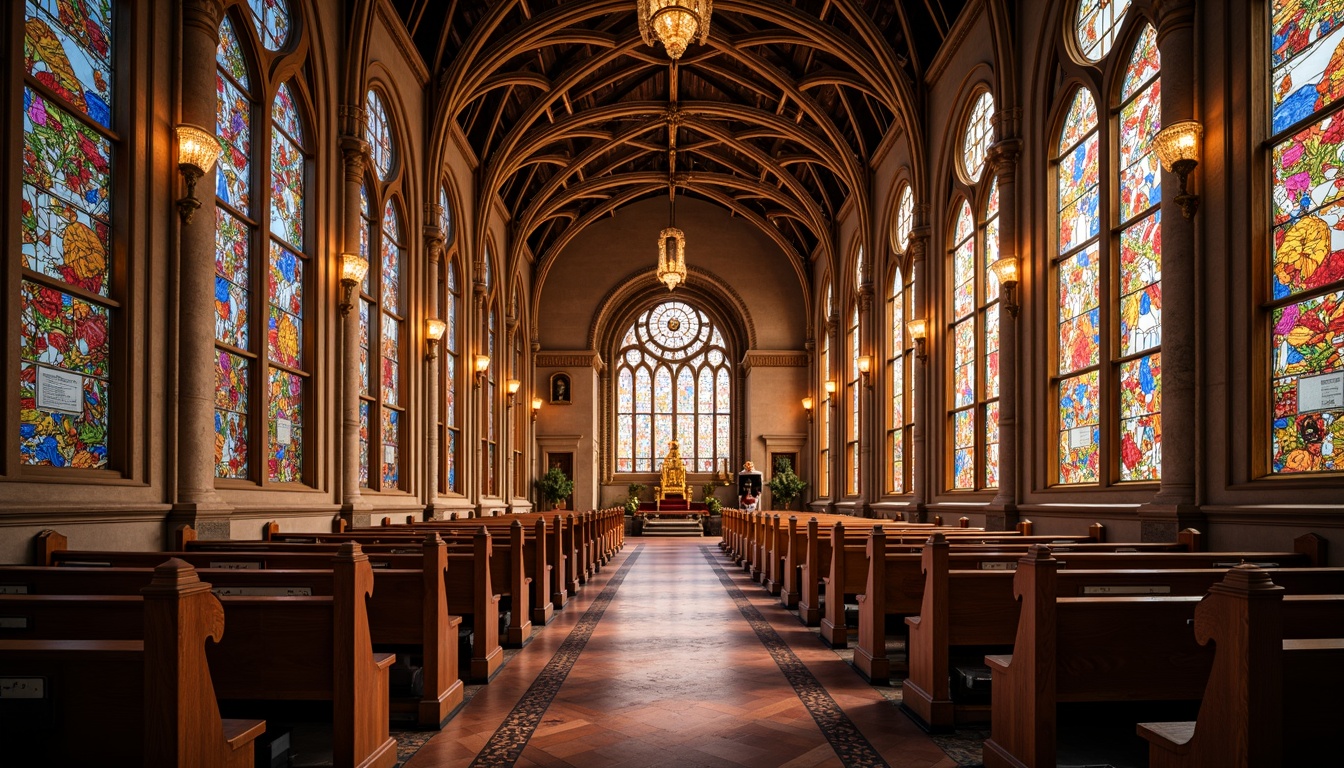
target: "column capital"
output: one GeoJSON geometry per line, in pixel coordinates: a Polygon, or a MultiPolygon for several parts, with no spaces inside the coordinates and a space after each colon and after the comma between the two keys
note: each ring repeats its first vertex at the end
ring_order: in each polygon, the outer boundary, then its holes
{"type": "Polygon", "coordinates": [[[912,228],[909,238],[909,250],[912,263],[916,265],[922,262],[926,252],[931,233],[930,227],[926,224],[922,224],[912,228]]]}
{"type": "Polygon", "coordinates": [[[865,282],[861,284],[856,292],[856,296],[860,313],[865,314],[871,309],[874,293],[873,287],[871,282],[865,282]]]}
{"type": "Polygon", "coordinates": [[[344,161],[345,177],[346,182],[359,182],[363,180],[370,149],[369,144],[357,135],[344,134],[340,137],[339,144],[344,161]]]}
{"type": "Polygon", "coordinates": [[[995,173],[1001,184],[1014,182],[1018,163],[1022,151],[1023,141],[1019,138],[1009,138],[1000,140],[989,147],[988,158],[993,167],[995,173]]]}
{"type": "Polygon", "coordinates": [[[439,224],[441,220],[443,209],[437,202],[426,204],[424,210],[426,223],[423,228],[423,235],[425,239],[427,252],[431,263],[439,264],[442,260],[444,250],[445,236],[439,224]]]}
{"type": "Polygon", "coordinates": [[[362,139],[366,133],[367,123],[367,114],[362,105],[341,105],[338,110],[339,128],[343,138],[348,136],[362,139]]]}
{"type": "Polygon", "coordinates": [[[1193,27],[1196,8],[1196,0],[1155,0],[1154,9],[1156,20],[1157,38],[1160,46],[1162,41],[1168,34],[1184,28],[1193,27]]]}
{"type": "Polygon", "coordinates": [[[218,29],[223,17],[224,12],[222,0],[182,0],[182,22],[184,27],[194,27],[201,31],[205,32],[218,41],[218,29]]]}
{"type": "Polygon", "coordinates": [[[991,123],[995,129],[994,134],[997,142],[1019,138],[1022,118],[1022,110],[1019,106],[997,110],[991,119],[991,123]]]}

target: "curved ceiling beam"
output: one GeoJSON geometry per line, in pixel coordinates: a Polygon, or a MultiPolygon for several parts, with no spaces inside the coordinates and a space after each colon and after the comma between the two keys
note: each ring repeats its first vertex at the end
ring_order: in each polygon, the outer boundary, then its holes
{"type": "Polygon", "coordinates": [[[547,93],[553,88],[550,79],[539,73],[520,71],[510,71],[496,74],[487,79],[482,85],[480,95],[484,94],[502,87],[519,86],[530,86],[547,93]]]}

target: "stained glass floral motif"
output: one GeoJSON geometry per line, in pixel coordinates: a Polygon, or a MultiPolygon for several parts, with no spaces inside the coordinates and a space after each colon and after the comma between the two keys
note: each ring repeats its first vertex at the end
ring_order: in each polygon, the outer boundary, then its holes
{"type": "Polygon", "coordinates": [[[215,316],[216,340],[241,349],[248,349],[249,331],[247,310],[248,304],[248,277],[249,263],[246,240],[246,225],[222,209],[217,209],[215,302],[216,312],[215,316]]]}
{"type": "Polygon", "coordinates": [[[1323,407],[1320,395],[1324,375],[1337,376],[1344,367],[1344,291],[1337,291],[1277,308],[1271,313],[1272,329],[1272,470],[1279,473],[1338,471],[1344,468],[1340,453],[1344,444],[1344,409],[1323,407]]]}
{"type": "Polygon", "coordinates": [[[268,354],[272,361],[293,368],[301,368],[302,340],[302,261],[293,253],[273,241],[271,248],[268,276],[270,303],[268,323],[268,354]]]}
{"type": "Polygon", "coordinates": [[[111,0],[29,0],[26,4],[24,46],[25,69],[35,79],[70,104],[104,127],[111,127],[111,29],[112,19],[111,0]]]}
{"type": "Polygon", "coordinates": [[[302,480],[303,379],[296,374],[273,368],[270,372],[270,385],[268,413],[269,449],[267,458],[268,466],[268,479],[272,482],[298,482],[302,480]]]}
{"type": "Polygon", "coordinates": [[[370,350],[370,334],[371,302],[360,300],[359,305],[360,357],[359,365],[360,371],[361,395],[368,396],[370,392],[369,364],[370,350]]]}
{"type": "Polygon", "coordinates": [[[248,474],[248,430],[247,426],[249,363],[248,359],[223,351],[217,351],[216,376],[217,381],[215,419],[216,443],[215,448],[216,476],[222,478],[246,479],[248,474]]]}
{"type": "Polygon", "coordinates": [[[985,315],[985,332],[984,337],[985,351],[984,355],[985,365],[984,376],[985,398],[995,398],[999,396],[1000,387],[999,378],[1000,318],[996,307],[992,307],[985,315]]]}
{"type": "Polygon", "coordinates": [[[252,10],[252,16],[258,35],[267,49],[274,51],[280,49],[288,38],[291,22],[288,6],[285,0],[248,0],[252,10]]]}
{"type": "Polygon", "coordinates": [[[1059,151],[1061,155],[1074,146],[1097,127],[1097,112],[1094,100],[1090,91],[1085,88],[1080,88],[1075,94],[1074,99],[1066,116],[1059,144],[1059,151]]]}
{"type": "Polygon", "coordinates": [[[1061,381],[1059,388],[1060,404],[1059,408],[1060,440],[1059,448],[1060,468],[1059,482],[1064,484],[1093,483],[1099,479],[1099,426],[1098,416],[1099,390],[1099,377],[1095,370],[1061,381]]]}
{"type": "Polygon", "coordinates": [[[29,89],[25,89],[23,183],[20,217],[22,229],[23,266],[93,293],[107,295],[109,271],[108,231],[108,194],[110,179],[110,142],[29,89]]]}
{"type": "Polygon", "coordinates": [[[105,466],[108,458],[108,405],[109,385],[106,379],[82,376],[81,387],[82,404],[79,412],[38,407],[38,378],[41,367],[28,362],[22,362],[20,366],[20,462],[25,465],[83,468],[97,469],[105,466]]]}
{"type": "Polygon", "coordinates": [[[1121,481],[1155,480],[1160,478],[1161,466],[1161,365],[1160,354],[1153,354],[1138,359],[1125,362],[1120,367],[1121,421],[1121,481]]]}
{"type": "Polygon", "coordinates": [[[1075,249],[1099,234],[1100,228],[1097,146],[1097,134],[1092,134],[1060,163],[1060,219],[1059,252],[1066,253],[1075,249]]]}
{"type": "Polygon", "coordinates": [[[1279,299],[1327,285],[1344,277],[1344,191],[1336,183],[1337,172],[1344,162],[1344,118],[1336,113],[1296,133],[1274,147],[1273,154],[1273,297],[1279,299]]]}
{"type": "Polygon", "coordinates": [[[1344,57],[1344,6],[1337,2],[1280,1],[1274,3],[1271,49],[1273,71],[1271,76],[1272,106],[1272,133],[1281,132],[1337,100],[1344,92],[1344,84],[1340,78],[1344,57]]]}
{"type": "Polygon", "coordinates": [[[896,223],[896,246],[899,251],[903,252],[907,249],[911,232],[913,228],[913,194],[910,185],[905,185],[902,189],[898,199],[896,223]]]}
{"type": "Polygon", "coordinates": [[[993,302],[999,298],[1000,288],[997,276],[990,267],[1000,258],[999,214],[999,193],[996,178],[991,183],[990,194],[986,209],[985,240],[983,248],[984,258],[985,302],[993,302]]]}
{"type": "Polygon", "coordinates": [[[964,407],[973,404],[975,399],[975,349],[974,322],[968,320],[958,324],[954,329],[954,407],[964,407]]]}
{"type": "Polygon", "coordinates": [[[370,473],[369,474],[370,428],[370,404],[366,401],[361,401],[359,405],[359,480],[361,486],[368,486],[370,473]]]}
{"type": "Polygon", "coordinates": [[[381,436],[382,440],[381,482],[383,490],[395,490],[399,485],[399,459],[400,427],[401,415],[399,411],[383,407],[381,436]]]}
{"type": "Polygon", "coordinates": [[[974,409],[968,409],[954,413],[953,436],[954,451],[953,458],[953,487],[957,489],[975,489],[975,436],[974,409]]]}
{"type": "Polygon", "coordinates": [[[367,119],[365,139],[370,145],[373,162],[379,178],[386,180],[390,175],[394,157],[394,152],[389,122],[385,108],[379,95],[371,89],[367,95],[367,119]]]}
{"type": "Polygon", "coordinates": [[[399,397],[399,323],[389,321],[385,318],[382,323],[381,346],[380,356],[381,360],[381,395],[384,402],[390,404],[397,404],[399,397]]]}
{"type": "Polygon", "coordinates": [[[1129,0],[1080,0],[1075,23],[1077,40],[1084,58],[1096,63],[1105,57],[1115,42],[1130,4],[1129,0]]]}
{"type": "Polygon", "coordinates": [[[1099,358],[1099,301],[1097,249],[1094,245],[1059,263],[1060,309],[1059,372],[1066,373],[1096,364],[1099,358]]]}
{"type": "Polygon", "coordinates": [[[722,335],[715,329],[707,315],[681,301],[667,301],[641,314],[627,331],[615,357],[618,361],[615,382],[616,416],[614,446],[617,472],[639,472],[656,471],[674,435],[679,442],[681,454],[689,470],[711,472],[727,454],[731,387],[728,361],[722,335]]]}
{"type": "Polygon", "coordinates": [[[401,261],[400,234],[401,230],[398,217],[390,201],[385,208],[383,219],[383,235],[381,239],[381,295],[383,309],[388,313],[400,314],[400,271],[401,261]]]}
{"type": "Polygon", "coordinates": [[[272,133],[271,153],[270,228],[273,234],[295,247],[303,247],[304,219],[304,186],[305,160],[299,145],[302,136],[298,132],[298,117],[287,86],[282,83],[272,109],[272,117],[278,129],[272,133]]]}
{"type": "Polygon", "coordinates": [[[247,92],[248,85],[244,55],[230,21],[226,18],[220,28],[220,40],[217,58],[220,68],[216,78],[217,96],[217,134],[220,138],[222,151],[216,163],[216,194],[219,199],[245,213],[250,212],[251,104],[247,92]]]}
{"type": "Polygon", "coordinates": [[[1122,84],[1121,99],[1129,99],[1145,84],[1160,72],[1160,57],[1156,39],[1156,31],[1152,25],[1145,25],[1136,44],[1122,84]]]}
{"type": "Polygon", "coordinates": [[[973,108],[963,136],[962,159],[965,172],[972,182],[978,181],[983,170],[988,149],[992,139],[992,127],[991,123],[995,110],[993,96],[985,91],[978,98],[973,108]]]}
{"type": "Polygon", "coordinates": [[[954,295],[953,317],[957,319],[964,318],[973,311],[975,303],[975,263],[974,222],[969,204],[963,202],[957,223],[957,241],[953,254],[953,269],[954,295]]]}
{"type": "Polygon", "coordinates": [[[984,483],[986,488],[996,488],[999,484],[999,403],[996,401],[985,404],[985,473],[984,483]]]}

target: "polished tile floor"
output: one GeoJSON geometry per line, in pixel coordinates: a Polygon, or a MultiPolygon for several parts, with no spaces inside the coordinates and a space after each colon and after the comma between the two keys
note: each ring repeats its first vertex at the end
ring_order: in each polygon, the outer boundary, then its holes
{"type": "Polygon", "coordinates": [[[601,768],[620,766],[940,766],[956,765],[923,733],[721,553],[715,539],[630,539],[621,553],[522,651],[407,763],[407,768],[514,765],[601,768]]]}

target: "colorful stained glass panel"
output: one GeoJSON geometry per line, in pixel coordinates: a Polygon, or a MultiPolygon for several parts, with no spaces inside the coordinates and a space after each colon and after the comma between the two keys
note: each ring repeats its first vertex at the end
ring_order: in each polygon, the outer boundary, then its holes
{"type": "Polygon", "coordinates": [[[985,488],[996,488],[999,483],[999,404],[997,401],[985,404],[985,471],[985,488]]]}
{"type": "Polygon", "coordinates": [[[108,431],[109,383],[104,379],[86,376],[78,377],[28,362],[20,362],[19,411],[20,462],[25,465],[97,469],[106,466],[108,459],[108,431]],[[45,386],[60,387],[65,393],[62,403],[39,406],[40,381],[52,381],[45,386]],[[73,393],[70,384],[79,387],[73,393]]]}
{"type": "Polygon", "coordinates": [[[383,490],[395,490],[399,485],[399,453],[401,412],[388,408],[383,408],[381,436],[382,441],[381,470],[381,484],[383,490]]]}
{"type": "Polygon", "coordinates": [[[984,337],[985,347],[985,397],[992,398],[999,396],[999,346],[1000,324],[998,307],[992,307],[985,315],[985,333],[984,337]]]}
{"type": "Polygon", "coordinates": [[[1060,470],[1059,481],[1064,484],[1087,483],[1097,482],[1099,475],[1099,439],[1098,414],[1100,397],[1097,371],[1090,371],[1079,376],[1063,380],[1059,386],[1059,409],[1060,441],[1059,450],[1060,470]]]}
{"type": "Polygon", "coordinates": [[[1329,284],[1344,277],[1344,199],[1344,192],[1336,182],[1337,171],[1344,163],[1344,119],[1336,113],[1306,128],[1277,145],[1273,151],[1273,236],[1274,254],[1272,272],[1274,298],[1282,298],[1329,284]]]}
{"type": "Polygon", "coordinates": [[[1099,61],[1106,56],[1115,42],[1129,6],[1129,0],[1081,0],[1078,6],[1076,21],[1076,36],[1084,57],[1093,62],[1099,61]]]}
{"type": "Polygon", "coordinates": [[[267,457],[269,482],[298,482],[302,480],[303,383],[302,376],[273,368],[270,372],[270,392],[268,410],[268,434],[270,450],[267,457]]]}
{"type": "Polygon", "coordinates": [[[954,407],[963,407],[973,404],[975,397],[975,358],[976,350],[974,322],[969,320],[958,324],[954,329],[954,407]]]}
{"type": "Polygon", "coordinates": [[[1080,88],[1075,95],[1069,111],[1066,116],[1058,147],[1060,154],[1071,148],[1090,132],[1097,127],[1097,112],[1094,99],[1090,91],[1085,88],[1080,88]]]}
{"type": "Polygon", "coordinates": [[[1121,165],[1127,167],[1153,151],[1153,138],[1161,128],[1161,80],[1157,80],[1121,108],[1120,137],[1121,165]]]}
{"type": "Polygon", "coordinates": [[[975,485],[975,435],[974,410],[968,409],[954,414],[954,427],[953,431],[954,447],[953,461],[954,489],[974,489],[975,485]]]}
{"type": "Polygon", "coordinates": [[[247,421],[248,403],[249,361],[245,358],[221,351],[217,352],[216,375],[217,384],[215,418],[216,434],[215,441],[216,476],[222,478],[245,479],[248,474],[248,428],[247,421]]]}
{"type": "Polygon", "coordinates": [[[361,389],[361,394],[366,396],[370,395],[370,373],[369,368],[370,346],[370,326],[371,302],[360,300],[359,304],[360,358],[359,362],[361,389]]]}
{"type": "Polygon", "coordinates": [[[1160,59],[1155,28],[1151,25],[1145,25],[1135,46],[1123,81],[1121,99],[1128,99],[1160,71],[1160,59]]]}
{"type": "Polygon", "coordinates": [[[1156,155],[1151,153],[1145,155],[1136,163],[1122,170],[1119,190],[1121,219],[1126,221],[1161,202],[1160,167],[1156,155]]]}
{"type": "Polygon", "coordinates": [[[21,356],[24,360],[99,378],[108,377],[110,346],[110,318],[108,309],[61,291],[24,280],[22,284],[20,312],[22,330],[20,336],[21,356]]]}
{"type": "Polygon", "coordinates": [[[1120,305],[1121,324],[1120,333],[1122,355],[1129,355],[1159,346],[1161,342],[1161,286],[1155,283],[1136,293],[1122,297],[1120,305]]]}
{"type": "Polygon", "coordinates": [[[233,83],[222,75],[217,75],[217,118],[216,131],[221,143],[221,153],[216,163],[216,194],[219,199],[246,214],[250,212],[251,108],[248,96],[233,83]]]}
{"type": "Polygon", "coordinates": [[[381,359],[381,395],[384,403],[394,405],[399,403],[399,337],[400,323],[383,318],[382,326],[380,355],[381,359]]]}
{"type": "Polygon", "coordinates": [[[69,5],[70,0],[30,0],[26,3],[24,46],[25,69],[32,77],[103,126],[110,127],[112,33],[112,0],[82,0],[77,10],[69,5]]]}
{"type": "Polygon", "coordinates": [[[1272,438],[1271,469],[1276,473],[1331,472],[1344,470],[1344,458],[1340,446],[1344,446],[1344,408],[1314,408],[1319,402],[1302,403],[1301,389],[1308,388],[1308,399],[1319,394],[1321,381],[1320,377],[1305,377],[1289,376],[1273,383],[1272,438]]]}
{"type": "MultiPolygon", "coordinates": [[[[1308,47],[1297,49],[1292,58],[1281,66],[1276,62],[1271,84],[1273,100],[1272,109],[1272,132],[1277,133],[1305,119],[1314,112],[1331,104],[1344,94],[1344,84],[1341,80],[1344,64],[1344,28],[1338,18],[1313,28],[1314,35],[1307,34],[1305,29],[1299,28],[1290,33],[1291,38],[1315,38],[1308,47]]],[[[1315,5],[1321,8],[1334,7],[1336,13],[1344,9],[1334,2],[1293,2],[1285,4],[1304,10],[1307,5],[1315,5]]]]}
{"type": "Polygon", "coordinates": [[[1060,212],[1059,250],[1061,254],[1069,253],[1098,235],[1100,228],[1099,205],[1099,188],[1093,187],[1088,190],[1076,201],[1060,212]]]}
{"type": "Polygon", "coordinates": [[[380,179],[387,179],[390,174],[394,158],[394,153],[390,127],[383,102],[376,92],[368,91],[366,102],[367,119],[365,140],[369,143],[375,168],[380,179]]]}
{"type": "Polygon", "coordinates": [[[1275,377],[1294,375],[1313,375],[1332,372],[1344,368],[1344,291],[1338,291],[1278,308],[1272,311],[1272,370],[1275,377]]]}
{"type": "Polygon", "coordinates": [[[302,247],[304,243],[304,158],[299,148],[281,133],[275,131],[272,136],[270,205],[271,217],[270,229],[273,234],[293,246],[302,247]]]}
{"type": "Polygon", "coordinates": [[[1094,133],[1060,158],[1058,168],[1059,190],[1058,203],[1062,209],[1077,200],[1083,193],[1097,185],[1099,181],[1098,144],[1098,136],[1094,133]]]}
{"type": "Polygon", "coordinates": [[[291,23],[288,6],[285,0],[249,0],[253,15],[253,21],[264,46],[270,50],[279,50],[288,38],[291,23]]]}
{"type": "Polygon", "coordinates": [[[360,456],[359,477],[361,486],[367,486],[369,482],[370,421],[370,403],[362,400],[359,405],[359,446],[360,456]]]}
{"type": "Polygon", "coordinates": [[[268,326],[268,351],[272,361],[294,368],[301,368],[302,342],[302,262],[295,254],[273,242],[271,246],[270,265],[268,276],[270,303],[268,326]]]}
{"type": "Polygon", "coordinates": [[[95,218],[105,219],[109,212],[110,170],[110,142],[65,111],[29,88],[24,88],[24,103],[23,182],[49,193],[66,204],[76,206],[95,218]]]}

